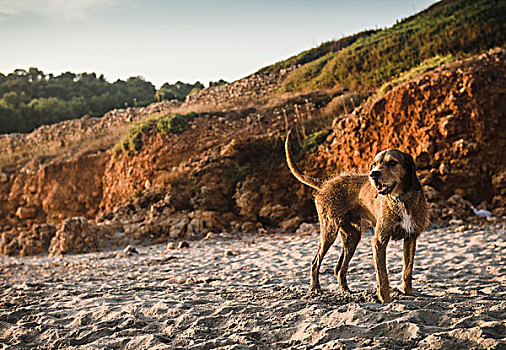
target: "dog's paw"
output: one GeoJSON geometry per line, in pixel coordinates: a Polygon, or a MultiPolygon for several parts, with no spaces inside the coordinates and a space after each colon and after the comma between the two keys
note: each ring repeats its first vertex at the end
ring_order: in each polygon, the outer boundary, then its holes
{"type": "Polygon", "coordinates": [[[407,289],[401,288],[400,290],[401,294],[405,295],[406,296],[415,296],[415,294],[411,288],[407,289]]]}
{"type": "Polygon", "coordinates": [[[319,295],[323,294],[323,293],[322,289],[318,286],[319,287],[310,287],[309,291],[308,289],[308,294],[311,295],[319,295]]]}

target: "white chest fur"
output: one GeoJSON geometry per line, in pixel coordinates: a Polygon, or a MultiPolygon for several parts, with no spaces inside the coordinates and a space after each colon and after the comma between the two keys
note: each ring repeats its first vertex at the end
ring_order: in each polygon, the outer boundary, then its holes
{"type": "Polygon", "coordinates": [[[398,213],[400,217],[400,226],[409,234],[413,233],[415,228],[413,223],[412,216],[407,212],[406,208],[402,202],[398,204],[398,213]]]}

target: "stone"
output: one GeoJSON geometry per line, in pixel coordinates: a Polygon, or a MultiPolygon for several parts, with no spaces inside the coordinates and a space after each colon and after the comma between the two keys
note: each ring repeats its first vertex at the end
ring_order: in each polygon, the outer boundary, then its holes
{"type": "Polygon", "coordinates": [[[245,234],[248,233],[254,233],[256,230],[256,225],[255,223],[250,221],[245,221],[241,226],[241,232],[245,234]]]}
{"type": "Polygon", "coordinates": [[[182,242],[179,242],[178,247],[178,249],[186,249],[190,247],[188,242],[184,241],[180,241],[182,242]]]}
{"type": "Polygon", "coordinates": [[[135,254],[139,254],[139,253],[135,248],[130,245],[128,245],[123,251],[124,254],[128,256],[135,254]]]}
{"type": "Polygon", "coordinates": [[[35,218],[37,215],[37,209],[33,207],[27,206],[23,206],[25,207],[18,207],[16,211],[16,215],[19,219],[23,220],[35,218]]]}
{"type": "Polygon", "coordinates": [[[319,224],[314,223],[310,223],[302,222],[295,232],[296,234],[301,235],[308,235],[315,234],[319,232],[319,224]]]}
{"type": "Polygon", "coordinates": [[[279,204],[267,204],[260,209],[259,214],[260,218],[265,218],[275,223],[280,222],[287,216],[289,211],[288,208],[279,204]]]}
{"type": "Polygon", "coordinates": [[[80,253],[93,250],[100,246],[104,245],[104,242],[100,240],[97,227],[91,223],[84,217],[73,217],[65,220],[62,226],[51,240],[49,248],[49,255],[60,255],[70,253],[80,253]]]}
{"type": "Polygon", "coordinates": [[[283,231],[288,232],[292,232],[296,230],[301,224],[303,220],[302,219],[301,217],[297,216],[292,218],[284,220],[285,221],[281,222],[280,227],[283,231]]]}
{"type": "Polygon", "coordinates": [[[188,224],[187,229],[187,233],[191,235],[202,235],[204,234],[205,226],[206,226],[204,220],[199,218],[193,218],[188,224]]]}
{"type": "Polygon", "coordinates": [[[183,237],[186,231],[187,226],[189,222],[189,220],[185,218],[170,228],[169,235],[170,238],[178,238],[183,237]]]}

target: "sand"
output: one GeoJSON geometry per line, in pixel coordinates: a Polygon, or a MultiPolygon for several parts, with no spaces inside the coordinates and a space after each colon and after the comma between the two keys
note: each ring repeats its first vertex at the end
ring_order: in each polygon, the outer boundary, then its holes
{"type": "Polygon", "coordinates": [[[414,277],[415,297],[407,297],[399,294],[402,248],[401,241],[389,244],[388,262],[393,302],[386,305],[379,304],[374,294],[375,281],[370,244],[372,232],[366,232],[350,266],[348,282],[354,294],[345,296],[339,292],[333,272],[341,244],[332,248],[323,263],[321,281],[324,292],[321,296],[308,295],[309,263],[317,248],[318,236],[316,226],[306,225],[307,233],[273,236],[237,235],[190,242],[190,248],[166,250],[166,245],[135,247],[139,254],[125,255],[120,250],[59,257],[40,256],[24,258],[0,257],[0,348],[7,349],[266,349],[288,348],[295,349],[379,349],[437,349],[506,348],[506,228],[498,224],[481,227],[456,226],[430,229],[419,238],[414,277]]]}

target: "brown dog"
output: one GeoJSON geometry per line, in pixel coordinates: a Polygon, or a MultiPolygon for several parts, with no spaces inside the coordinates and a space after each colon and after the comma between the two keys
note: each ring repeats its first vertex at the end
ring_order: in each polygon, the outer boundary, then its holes
{"type": "Polygon", "coordinates": [[[303,174],[292,161],[289,132],[285,143],[286,159],[292,174],[301,182],[317,190],[315,202],[320,224],[321,238],[317,252],[311,263],[311,291],[320,291],[318,275],[321,263],[326,253],[337,237],[339,231],[343,244],[342,251],[334,271],[342,292],[350,292],[347,284],[346,277],[349,263],[361,238],[363,222],[368,222],[373,225],[375,231],[372,243],[373,255],[378,287],[377,294],[382,303],[391,302],[386,265],[386,249],[390,238],[395,240],[404,239],[402,287],[402,292],[407,295],[413,295],[412,277],[416,240],[420,233],[429,226],[429,217],[427,205],[421,184],[416,174],[414,160],[409,154],[393,149],[388,149],[377,154],[371,164],[369,174],[342,173],[322,183],[303,174]]]}

